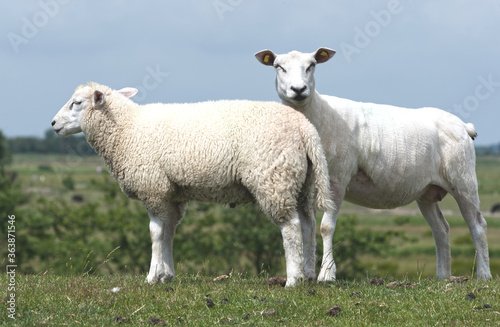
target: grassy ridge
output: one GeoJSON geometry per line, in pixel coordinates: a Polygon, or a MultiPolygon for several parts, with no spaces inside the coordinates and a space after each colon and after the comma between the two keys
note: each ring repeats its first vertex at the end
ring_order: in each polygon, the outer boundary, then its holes
{"type": "Polygon", "coordinates": [[[17,290],[16,301],[16,321],[8,318],[3,305],[0,311],[2,324],[21,326],[67,325],[72,326],[109,326],[119,323],[144,326],[158,324],[185,326],[244,325],[259,326],[325,326],[335,324],[346,326],[479,326],[500,324],[500,281],[498,277],[491,281],[481,281],[471,280],[460,283],[434,279],[402,280],[402,286],[388,287],[388,279],[381,285],[372,285],[368,279],[356,281],[339,281],[334,284],[300,283],[292,289],[285,289],[280,286],[266,286],[267,276],[252,277],[233,275],[228,280],[215,282],[212,277],[199,275],[181,275],[168,284],[151,285],[143,284],[144,276],[123,275],[105,276],[55,276],[49,273],[41,275],[16,275],[17,290]],[[341,311],[336,317],[327,313],[333,306],[339,306],[341,311]]]}

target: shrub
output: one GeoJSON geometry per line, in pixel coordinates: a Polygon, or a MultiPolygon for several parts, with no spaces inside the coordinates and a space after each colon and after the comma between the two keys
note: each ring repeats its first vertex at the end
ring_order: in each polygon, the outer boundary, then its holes
{"type": "MultiPolygon", "coordinates": [[[[358,218],[354,215],[348,215],[344,214],[339,216],[334,236],[334,257],[337,267],[337,277],[351,279],[365,276],[369,266],[365,264],[360,260],[360,256],[365,255],[370,255],[378,257],[383,257],[388,255],[392,248],[391,243],[397,239],[405,241],[408,240],[406,233],[399,231],[390,231],[378,232],[367,228],[361,229],[357,229],[358,218]]],[[[319,258],[321,258],[322,253],[317,252],[319,258]]],[[[323,248],[319,245],[318,252],[323,248]]],[[[319,240],[318,244],[323,244],[319,240]]]]}
{"type": "Polygon", "coordinates": [[[65,188],[65,189],[70,190],[74,190],[75,186],[75,183],[73,177],[70,175],[65,175],[62,179],[62,183],[65,188]]]}

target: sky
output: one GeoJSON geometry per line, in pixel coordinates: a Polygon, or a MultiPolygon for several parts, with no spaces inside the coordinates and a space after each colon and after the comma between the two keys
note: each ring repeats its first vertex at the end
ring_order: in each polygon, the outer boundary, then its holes
{"type": "Polygon", "coordinates": [[[316,67],[316,88],[321,93],[367,102],[390,104],[410,108],[430,106],[446,110],[475,125],[478,132],[477,146],[500,143],[500,0],[434,0],[430,1],[394,0],[347,1],[331,0],[252,0],[88,1],[66,0],[12,1],[0,0],[0,84],[3,101],[0,107],[0,129],[7,137],[44,135],[57,111],[68,101],[77,86],[92,81],[117,89],[134,86],[140,90],[134,99],[139,103],[164,102],[192,102],[223,99],[279,100],[274,87],[275,72],[272,68],[261,65],[253,55],[260,50],[270,49],[276,53],[285,53],[294,50],[311,53],[321,46],[338,51],[333,59],[316,67]]]}

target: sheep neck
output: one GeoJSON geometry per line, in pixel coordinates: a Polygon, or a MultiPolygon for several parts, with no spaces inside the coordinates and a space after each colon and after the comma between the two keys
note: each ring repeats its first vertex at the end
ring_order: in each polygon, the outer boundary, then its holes
{"type": "Polygon", "coordinates": [[[123,146],[123,141],[126,136],[127,126],[125,126],[124,122],[129,121],[131,115],[126,112],[131,112],[135,109],[126,107],[117,108],[110,105],[107,107],[100,110],[92,110],[87,117],[85,126],[82,128],[88,142],[103,159],[111,173],[115,170],[116,158],[116,153],[120,151],[123,146]]]}
{"type": "Polygon", "coordinates": [[[283,104],[287,105],[302,113],[315,126],[321,136],[321,130],[324,128],[329,129],[330,127],[324,124],[332,119],[330,118],[326,119],[325,114],[330,115],[336,115],[335,111],[331,112],[327,112],[322,108],[327,108],[330,106],[328,104],[315,89],[313,93],[314,94],[300,104],[293,103],[285,100],[282,100],[283,104]]]}

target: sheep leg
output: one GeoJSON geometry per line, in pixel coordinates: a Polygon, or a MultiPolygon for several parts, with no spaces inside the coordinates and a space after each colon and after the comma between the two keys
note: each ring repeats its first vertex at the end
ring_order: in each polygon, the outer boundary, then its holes
{"type": "Polygon", "coordinates": [[[336,265],[333,256],[333,237],[339,212],[345,193],[344,189],[333,183],[331,185],[331,191],[333,195],[333,199],[335,206],[335,210],[326,211],[323,216],[321,221],[320,230],[323,242],[323,255],[321,268],[318,277],[318,282],[334,282],[336,278],[336,265]]]}
{"type": "Polygon", "coordinates": [[[314,213],[314,209],[307,207],[299,208],[299,217],[301,225],[302,240],[303,244],[304,264],[304,269],[305,277],[309,279],[316,279],[315,266],[316,235],[316,221],[314,213]]]}
{"type": "Polygon", "coordinates": [[[462,215],[467,224],[475,247],[477,263],[477,279],[488,279],[492,278],[489,263],[489,256],[487,238],[487,224],[479,210],[479,200],[477,194],[470,196],[465,196],[460,194],[456,194],[455,197],[459,206],[462,215]]]}
{"type": "Polygon", "coordinates": [[[279,225],[282,235],[285,254],[287,278],[286,287],[294,286],[298,280],[304,278],[304,273],[302,269],[302,249],[303,245],[302,241],[301,226],[299,216],[297,212],[292,214],[292,218],[279,225]]]}
{"type": "Polygon", "coordinates": [[[433,203],[417,201],[418,206],[422,214],[431,228],[435,243],[437,260],[436,267],[436,276],[440,279],[445,279],[451,277],[451,258],[449,232],[449,225],[442,213],[437,203],[433,202],[433,203]]]}
{"type": "Polygon", "coordinates": [[[152,255],[149,273],[145,281],[151,284],[158,283],[164,276],[163,254],[164,236],[164,231],[166,223],[164,220],[159,217],[150,214],[150,223],[149,225],[152,244],[152,255]]]}
{"type": "Polygon", "coordinates": [[[151,284],[161,282],[163,283],[174,278],[175,276],[175,270],[173,260],[173,241],[175,230],[183,215],[184,214],[185,204],[176,205],[169,203],[164,211],[166,218],[161,217],[164,215],[154,215],[150,214],[150,234],[152,242],[152,256],[149,274],[148,275],[146,281],[151,284]]]}

